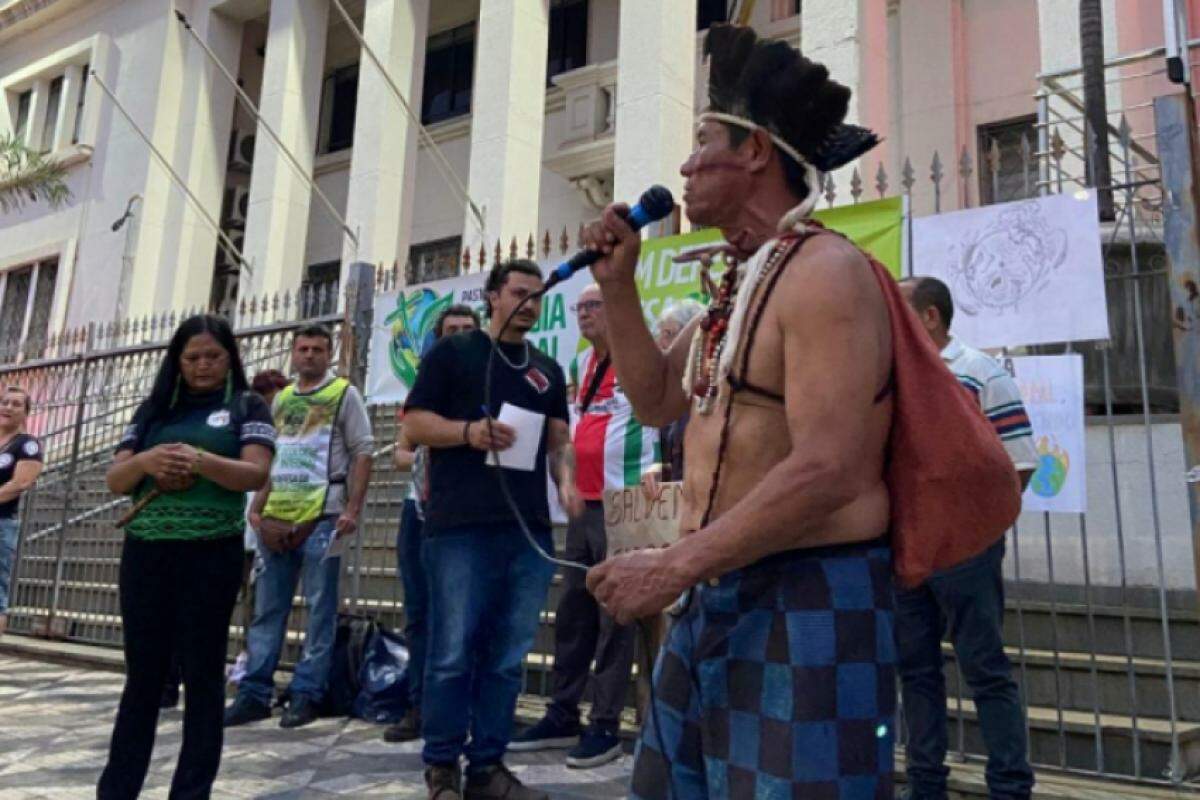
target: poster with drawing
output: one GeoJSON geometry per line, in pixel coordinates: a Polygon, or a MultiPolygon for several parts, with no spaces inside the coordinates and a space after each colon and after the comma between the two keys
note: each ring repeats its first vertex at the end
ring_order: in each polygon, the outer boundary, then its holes
{"type": "Polygon", "coordinates": [[[1108,339],[1109,333],[1101,243],[1095,192],[1091,191],[1049,196],[919,218],[913,221],[913,275],[937,277],[950,287],[955,306],[952,329],[964,342],[983,348],[1108,339]]]}
{"type": "Polygon", "coordinates": [[[1023,506],[1025,511],[1042,511],[1083,514],[1086,510],[1086,444],[1084,418],[1083,362],[1081,354],[1005,358],[1003,363],[1015,380],[1031,421],[1038,458],[1038,466],[1025,492],[1023,506]]]}

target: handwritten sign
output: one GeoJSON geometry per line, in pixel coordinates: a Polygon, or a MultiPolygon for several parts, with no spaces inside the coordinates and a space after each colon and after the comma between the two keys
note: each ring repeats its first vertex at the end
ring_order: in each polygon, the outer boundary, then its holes
{"type": "Polygon", "coordinates": [[[1038,466],[1024,495],[1024,510],[1069,513],[1085,513],[1087,509],[1083,361],[1079,353],[1053,356],[1025,356],[1006,359],[1003,363],[1015,380],[1031,421],[1038,460],[1038,466]]]}
{"type": "Polygon", "coordinates": [[[667,547],[679,538],[679,518],[683,504],[681,483],[665,483],[658,499],[650,502],[640,486],[605,491],[604,502],[606,526],[610,556],[634,550],[667,547]]]}

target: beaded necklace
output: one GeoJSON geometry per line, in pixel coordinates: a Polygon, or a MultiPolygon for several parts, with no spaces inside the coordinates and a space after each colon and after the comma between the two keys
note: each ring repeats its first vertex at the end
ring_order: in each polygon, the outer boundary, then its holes
{"type": "Polygon", "coordinates": [[[693,362],[691,372],[693,379],[691,389],[693,396],[697,398],[697,412],[708,415],[713,410],[719,389],[717,370],[724,347],[732,313],[740,271],[738,263],[730,261],[723,276],[714,300],[702,318],[699,326],[702,337],[700,346],[692,349],[693,362]]]}
{"type": "Polygon", "coordinates": [[[739,263],[730,262],[723,276],[714,301],[701,319],[699,335],[702,337],[698,347],[692,347],[692,362],[688,371],[692,379],[690,390],[696,401],[696,411],[701,414],[710,414],[715,407],[720,385],[721,365],[725,351],[729,343],[729,335],[738,297],[741,292],[754,293],[764,278],[778,268],[782,255],[790,250],[777,241],[762,269],[749,276],[750,284],[743,286],[739,285],[745,271],[739,263]]]}

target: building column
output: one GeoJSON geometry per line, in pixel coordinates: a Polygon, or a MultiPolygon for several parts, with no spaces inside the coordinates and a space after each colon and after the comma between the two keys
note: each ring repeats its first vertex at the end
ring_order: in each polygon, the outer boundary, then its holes
{"type": "MultiPolygon", "coordinates": [[[[515,236],[521,243],[537,231],[539,205],[548,46],[548,0],[481,0],[476,41],[468,192],[483,213],[488,250],[498,241],[508,243],[515,236]]],[[[464,225],[464,245],[476,251],[483,242],[475,216],[467,208],[464,225]]]]}
{"type": "MultiPolygon", "coordinates": [[[[805,0],[801,7],[801,49],[805,56],[826,66],[832,79],[850,88],[853,94],[845,122],[867,126],[879,133],[884,140],[859,167],[864,186],[870,186],[874,180],[874,171],[882,161],[891,176],[899,174],[889,157],[888,144],[892,137],[889,127],[889,79],[893,71],[889,59],[890,46],[888,25],[889,7],[887,3],[848,3],[843,0],[805,0]]],[[[854,165],[848,165],[833,174],[838,205],[851,202],[850,186],[854,165]]]]}
{"type": "MultiPolygon", "coordinates": [[[[191,88],[180,130],[180,139],[189,145],[181,155],[181,164],[190,188],[214,220],[220,222],[235,102],[235,89],[198,45],[188,41],[186,68],[191,88]]],[[[180,223],[179,265],[172,290],[172,308],[206,307],[211,299],[218,235],[190,204],[180,223]]],[[[198,36],[206,42],[226,69],[237,76],[242,46],[243,23],[211,10],[203,10],[192,21],[198,36]]]]}
{"type": "MultiPolygon", "coordinates": [[[[116,307],[134,316],[162,313],[172,308],[172,287],[180,265],[179,240],[179,223],[188,201],[165,168],[154,157],[146,154],[149,165],[141,193],[142,201],[133,210],[137,218],[125,224],[137,226],[135,232],[125,234],[136,238],[127,286],[118,286],[118,291],[128,292],[127,297],[118,297],[116,307]]],[[[141,122],[156,147],[179,173],[188,145],[180,140],[180,125],[184,107],[185,81],[183,32],[172,11],[168,9],[162,12],[159,24],[163,42],[157,93],[152,95],[153,105],[149,126],[141,122]]],[[[138,98],[122,98],[133,114],[139,117],[138,98]]]]}
{"type": "MultiPolygon", "coordinates": [[[[263,121],[277,133],[284,146],[299,163],[306,176],[311,179],[316,146],[329,8],[327,0],[272,0],[259,107],[263,121]]],[[[254,271],[239,283],[239,295],[246,298],[298,288],[302,277],[312,191],[308,180],[299,174],[260,123],[256,137],[246,226],[244,255],[254,271]]]]}
{"type": "MultiPolygon", "coordinates": [[[[406,177],[415,171],[418,133],[416,124],[409,118],[373,61],[365,53],[360,60],[355,123],[346,217],[359,239],[358,251],[348,239],[344,244],[342,266],[343,286],[348,265],[354,260],[387,264],[395,260],[406,262],[411,228],[413,197],[405,196],[406,177]]],[[[420,115],[430,0],[367,0],[363,24],[364,38],[416,115],[420,115]]]]}
{"type": "MultiPolygon", "coordinates": [[[[827,67],[832,79],[850,88],[853,93],[845,122],[859,124],[861,117],[860,109],[865,76],[862,61],[862,3],[842,0],[805,0],[801,5],[801,50],[805,56],[827,67]]],[[[833,173],[836,196],[835,204],[851,203],[850,182],[854,167],[848,166],[833,173]]],[[[826,204],[823,199],[818,205],[823,208],[826,204]]]]}
{"type": "Polygon", "coordinates": [[[862,34],[861,3],[838,0],[804,0],[801,6],[801,50],[805,56],[827,67],[832,79],[852,89],[854,93],[846,119],[850,123],[858,123],[860,118],[858,98],[862,80],[862,64],[861,41],[862,34]]]}
{"type": "Polygon", "coordinates": [[[697,35],[695,30],[696,4],[693,0],[659,0],[655,2],[628,1],[620,3],[614,174],[614,198],[632,204],[646,188],[656,183],[666,186],[680,203],[683,181],[678,169],[690,154],[694,138],[694,107],[697,35]]]}

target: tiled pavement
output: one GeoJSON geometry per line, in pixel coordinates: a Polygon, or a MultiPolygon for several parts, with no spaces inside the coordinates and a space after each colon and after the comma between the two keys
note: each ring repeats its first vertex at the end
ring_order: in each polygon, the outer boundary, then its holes
{"type": "MultiPolygon", "coordinates": [[[[95,797],[95,783],[105,759],[114,714],[123,679],[118,673],[64,666],[0,655],[0,800],[70,800],[95,797]]],[[[346,797],[403,799],[424,797],[419,743],[387,744],[380,739],[381,728],[357,720],[325,719],[299,730],[282,731],[273,719],[228,731],[213,798],[269,798],[276,800],[346,797]]],[[[605,767],[584,771],[568,770],[563,763],[564,751],[513,756],[507,762],[524,782],[540,787],[557,800],[624,797],[632,758],[628,755],[605,767]]],[[[170,710],[161,714],[155,749],[143,798],[166,798],[181,738],[181,710],[170,710]]]]}
{"type": "MultiPolygon", "coordinates": [[[[72,800],[95,797],[95,783],[104,763],[114,713],[123,678],[112,670],[61,666],[29,657],[0,653],[0,800],[72,800]]],[[[402,800],[424,797],[418,742],[395,746],[380,741],[380,728],[358,721],[328,719],[298,730],[282,731],[275,719],[228,731],[213,798],[270,798],[274,800],[349,798],[388,798],[402,800]]],[[[525,782],[543,788],[556,800],[589,800],[624,797],[632,762],[630,755],[597,770],[575,771],[564,767],[562,750],[546,754],[513,755],[507,762],[525,782]]],[[[1039,773],[1036,800],[1157,800],[1200,796],[1193,784],[1188,792],[1084,780],[1076,776],[1039,773]]],[[[164,711],[143,798],[165,800],[181,738],[181,711],[164,711]]],[[[960,764],[952,760],[951,797],[959,800],[987,797],[981,763],[960,764]]],[[[534,699],[522,697],[519,714],[537,717],[541,712],[534,699]]],[[[100,651],[113,663],[112,651],[100,651]]]]}

